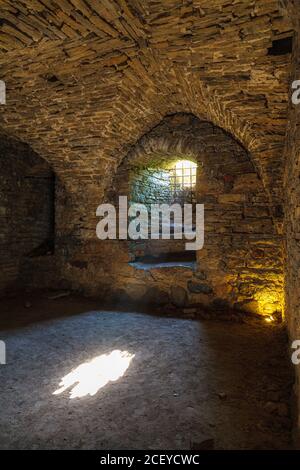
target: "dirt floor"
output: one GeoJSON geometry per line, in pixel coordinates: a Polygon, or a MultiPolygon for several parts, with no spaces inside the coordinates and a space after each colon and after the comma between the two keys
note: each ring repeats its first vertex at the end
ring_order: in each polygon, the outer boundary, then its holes
{"type": "MultiPolygon", "coordinates": [[[[262,323],[240,323],[197,320],[130,312],[102,310],[97,303],[73,296],[64,299],[48,300],[45,294],[38,297],[10,299],[1,302],[0,339],[6,341],[7,365],[0,365],[0,449],[195,449],[203,447],[202,441],[210,440],[206,445],[221,449],[263,449],[290,448],[289,396],[293,379],[287,358],[287,341],[283,328],[262,323]],[[63,377],[82,364],[116,349],[133,356],[123,376],[114,381],[110,380],[94,395],[85,395],[80,398],[71,398],[72,387],[54,396],[63,377]]],[[[96,371],[88,367],[85,371],[85,379],[96,371]]],[[[108,377],[113,378],[114,372],[109,365],[108,377]]]]}

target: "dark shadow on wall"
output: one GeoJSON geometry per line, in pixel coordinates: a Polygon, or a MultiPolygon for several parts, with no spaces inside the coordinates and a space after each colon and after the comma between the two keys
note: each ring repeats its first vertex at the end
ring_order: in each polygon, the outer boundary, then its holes
{"type": "Polygon", "coordinates": [[[39,260],[35,267],[40,268],[45,258],[51,258],[54,253],[55,211],[55,175],[49,164],[35,153],[27,144],[0,135],[0,147],[1,151],[0,168],[0,217],[1,221],[0,230],[0,256],[1,262],[0,285],[0,292],[9,293],[20,288],[27,287],[30,283],[34,267],[32,263],[34,259],[39,260]]]}

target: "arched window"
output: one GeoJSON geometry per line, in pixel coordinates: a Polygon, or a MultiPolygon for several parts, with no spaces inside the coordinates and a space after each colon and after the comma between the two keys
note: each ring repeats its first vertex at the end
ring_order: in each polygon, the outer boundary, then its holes
{"type": "Polygon", "coordinates": [[[175,189],[188,190],[193,190],[196,185],[196,178],[197,164],[191,161],[187,160],[179,160],[171,171],[171,182],[175,189]]]}

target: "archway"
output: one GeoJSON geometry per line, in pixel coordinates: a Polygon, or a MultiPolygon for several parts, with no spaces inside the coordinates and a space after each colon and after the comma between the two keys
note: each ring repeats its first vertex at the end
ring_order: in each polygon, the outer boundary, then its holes
{"type": "MultiPolygon", "coordinates": [[[[142,171],[146,171],[149,178],[149,168],[172,167],[172,162],[184,159],[193,159],[197,164],[199,169],[197,179],[196,201],[205,205],[205,244],[203,249],[197,252],[197,264],[195,268],[190,266],[172,266],[173,271],[165,270],[156,271],[157,277],[141,278],[140,272],[136,272],[137,266],[131,265],[126,271],[127,285],[126,290],[129,296],[136,297],[135,286],[139,285],[140,296],[148,299],[148,289],[160,290],[163,284],[162,301],[178,303],[173,294],[180,289],[184,304],[216,305],[220,304],[264,315],[276,314],[282,311],[282,278],[281,239],[276,233],[269,207],[269,202],[261,180],[255,169],[249,153],[230,135],[218,127],[206,121],[201,121],[192,114],[179,113],[164,118],[162,122],[139,140],[126,156],[117,171],[113,186],[108,196],[109,200],[115,200],[118,195],[130,195],[132,190],[132,180],[139,180],[142,171]]],[[[158,240],[145,243],[135,242],[134,248],[141,256],[150,254],[158,240]]],[[[122,290],[122,274],[125,266],[114,263],[116,286],[122,290]]],[[[121,243],[118,248],[121,252],[130,248],[121,243]]],[[[148,269],[153,270],[164,267],[150,265],[148,269]]],[[[170,246],[174,245],[174,240],[169,240],[170,246]]],[[[142,200],[145,195],[140,192],[142,200]]],[[[145,190],[145,180],[142,185],[145,190]]]]}

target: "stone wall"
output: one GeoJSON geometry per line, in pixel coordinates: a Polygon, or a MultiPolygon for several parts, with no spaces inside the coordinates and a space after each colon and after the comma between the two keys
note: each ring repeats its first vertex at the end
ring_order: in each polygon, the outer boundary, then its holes
{"type": "MultiPolygon", "coordinates": [[[[300,174],[300,105],[293,105],[290,100],[290,112],[288,126],[285,157],[286,157],[285,178],[285,225],[286,247],[285,272],[285,284],[286,316],[291,342],[300,338],[300,285],[299,281],[300,277],[300,186],[299,182],[300,174]]],[[[299,21],[295,29],[299,32],[295,36],[294,44],[293,63],[293,71],[291,75],[291,84],[293,80],[300,80],[300,38],[299,34],[300,28],[300,3],[298,0],[293,16],[295,21],[299,21]]],[[[297,406],[296,439],[300,448],[300,377],[299,366],[296,366],[296,373],[295,394],[297,406]]]]}
{"type": "MultiPolygon", "coordinates": [[[[55,255],[28,257],[39,245],[47,240],[53,228],[51,193],[52,175],[49,169],[35,163],[37,156],[28,150],[25,159],[25,147],[16,147],[10,144],[4,154],[2,176],[7,179],[6,195],[6,209],[10,222],[3,225],[3,248],[4,276],[3,287],[18,280],[33,287],[67,287],[100,297],[119,298],[150,303],[173,303],[177,305],[225,305],[260,314],[269,314],[282,309],[282,269],[281,236],[276,232],[269,207],[269,202],[260,179],[249,154],[242,145],[221,129],[190,114],[179,113],[165,118],[131,148],[117,169],[113,181],[105,186],[105,180],[92,179],[83,185],[79,177],[56,182],[55,223],[55,255]],[[114,240],[99,241],[96,237],[96,208],[104,200],[117,203],[118,195],[130,195],[132,169],[137,168],[146,168],[160,162],[168,163],[174,159],[193,159],[198,165],[196,200],[205,205],[205,246],[197,254],[197,264],[189,267],[180,265],[172,268],[139,269],[131,263],[130,242],[114,240]],[[11,217],[16,205],[20,210],[15,228],[11,217]],[[12,194],[21,195],[12,200],[12,194]],[[15,240],[15,232],[20,239],[15,240]]],[[[145,244],[137,243],[141,255],[161,252],[162,240],[149,241],[145,244]]],[[[164,252],[174,252],[174,240],[165,241],[164,252]]],[[[182,251],[184,243],[180,241],[177,251],[182,251]]]]}
{"type": "Polygon", "coordinates": [[[53,254],[54,220],[54,176],[48,164],[42,160],[26,145],[0,136],[0,221],[0,257],[1,261],[0,282],[0,292],[32,284],[33,277],[32,268],[42,268],[42,262],[36,261],[53,254]],[[35,267],[31,264],[35,261],[35,267]]]}
{"type": "Polygon", "coordinates": [[[132,174],[130,178],[131,182],[131,186],[130,201],[143,204],[150,208],[150,204],[159,203],[164,203],[172,202],[172,193],[170,190],[170,176],[168,171],[158,167],[159,168],[149,168],[141,169],[137,168],[132,174]]]}
{"type": "MultiPolygon", "coordinates": [[[[283,153],[288,105],[288,89],[291,55],[289,49],[274,55],[275,45],[283,41],[291,42],[294,26],[287,13],[288,0],[263,0],[235,2],[212,1],[185,2],[173,0],[171,8],[169,2],[128,2],[125,9],[113,1],[100,11],[95,2],[57,3],[53,6],[31,2],[27,5],[15,3],[13,9],[1,10],[0,27],[3,40],[0,46],[1,79],[7,83],[7,104],[0,107],[1,131],[27,143],[49,162],[60,180],[62,191],[57,200],[57,258],[59,262],[58,278],[75,287],[99,293],[115,285],[116,276],[112,275],[122,268],[127,276],[127,249],[121,250],[115,266],[111,259],[117,244],[102,244],[95,240],[95,209],[102,201],[105,187],[110,186],[115,170],[132,146],[168,114],[184,111],[211,122],[235,136],[248,151],[264,186],[278,228],[282,224],[283,153]],[[60,199],[68,202],[60,207],[60,199]]],[[[255,253],[260,256],[272,248],[276,257],[278,246],[264,239],[262,250],[255,253]]],[[[248,261],[242,259],[242,284],[247,280],[248,261]]],[[[244,230],[249,219],[236,211],[244,230]]],[[[272,263],[267,261],[268,271],[278,274],[272,263]]],[[[244,232],[234,233],[234,239],[245,239],[244,232]]],[[[234,299],[238,301],[238,289],[234,288],[234,299]]],[[[257,221],[256,228],[258,238],[261,232],[257,221]]],[[[262,279],[266,272],[259,268],[262,279]]],[[[237,255],[235,263],[241,262],[237,255]]]]}
{"type": "Polygon", "coordinates": [[[161,121],[165,115],[181,111],[189,112],[214,123],[237,137],[251,153],[270,198],[275,207],[282,202],[282,182],[283,152],[287,111],[290,55],[287,51],[279,56],[270,54],[273,44],[291,37],[293,25],[286,16],[280,0],[263,0],[230,2],[219,0],[185,1],[119,2],[113,0],[104,2],[109,8],[97,6],[98,2],[56,2],[53,8],[49,2],[14,2],[12,9],[1,8],[0,78],[7,83],[7,105],[0,107],[1,126],[4,131],[30,144],[37,153],[49,161],[57,174],[65,179],[80,178],[84,184],[89,184],[91,178],[107,179],[131,145],[161,121]]]}

